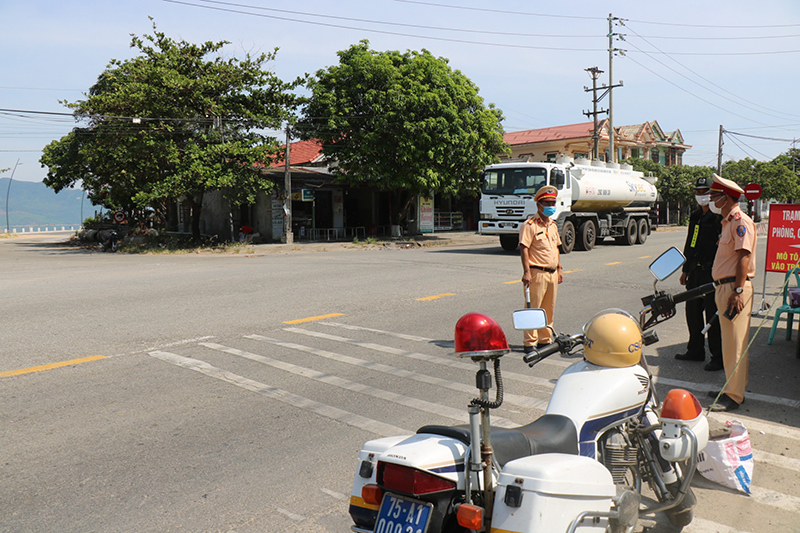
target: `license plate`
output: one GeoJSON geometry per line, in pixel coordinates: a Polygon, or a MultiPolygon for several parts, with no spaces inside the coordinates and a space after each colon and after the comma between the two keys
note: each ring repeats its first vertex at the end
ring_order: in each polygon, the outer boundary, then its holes
{"type": "Polygon", "coordinates": [[[378,515],[374,533],[426,533],[433,505],[388,493],[384,497],[378,515]]]}

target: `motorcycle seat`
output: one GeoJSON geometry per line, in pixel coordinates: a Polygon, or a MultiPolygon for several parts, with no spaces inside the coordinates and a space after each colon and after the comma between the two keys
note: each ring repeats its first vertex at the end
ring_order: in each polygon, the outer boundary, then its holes
{"type": "MultiPolygon", "coordinates": [[[[495,458],[500,466],[504,466],[507,462],[527,456],[546,453],[560,453],[577,455],[579,451],[577,430],[571,419],[562,415],[546,414],[530,424],[512,429],[491,427],[491,440],[495,458]]],[[[454,438],[469,446],[471,441],[469,425],[451,426],[428,425],[420,428],[416,434],[432,434],[454,438]]]]}

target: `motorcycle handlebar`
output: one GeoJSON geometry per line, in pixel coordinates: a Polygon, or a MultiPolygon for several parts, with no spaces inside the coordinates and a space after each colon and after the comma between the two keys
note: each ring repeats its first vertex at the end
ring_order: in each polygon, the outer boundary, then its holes
{"type": "Polygon", "coordinates": [[[673,303],[676,304],[703,296],[714,291],[715,287],[715,283],[708,283],[690,290],[677,294],[672,297],[673,303]]]}
{"type": "Polygon", "coordinates": [[[554,342],[541,348],[535,348],[523,357],[523,361],[531,367],[546,358],[558,352],[564,353],[568,353],[578,344],[583,343],[583,334],[577,334],[570,336],[562,334],[558,336],[554,342]]]}

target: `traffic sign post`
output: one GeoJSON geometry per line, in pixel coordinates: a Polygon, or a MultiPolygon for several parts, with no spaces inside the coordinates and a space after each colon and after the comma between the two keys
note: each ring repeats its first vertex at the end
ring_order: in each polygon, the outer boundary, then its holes
{"type": "Polygon", "coordinates": [[[121,210],[119,210],[114,212],[113,217],[114,222],[119,224],[124,223],[126,219],[125,212],[121,210]]]}

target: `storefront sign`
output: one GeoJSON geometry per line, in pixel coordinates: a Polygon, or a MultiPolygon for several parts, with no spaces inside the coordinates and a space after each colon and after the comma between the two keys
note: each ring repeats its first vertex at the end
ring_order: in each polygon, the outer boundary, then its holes
{"type": "Polygon", "coordinates": [[[433,233],[434,229],[434,203],[433,198],[426,198],[419,196],[419,213],[420,233],[433,233]]]}
{"type": "Polygon", "coordinates": [[[800,267],[800,204],[770,204],[769,226],[767,242],[766,271],[785,272],[793,268],[800,267]]]}
{"type": "Polygon", "coordinates": [[[293,201],[300,201],[307,202],[315,200],[314,190],[308,189],[293,189],[291,197],[293,201]]]}

